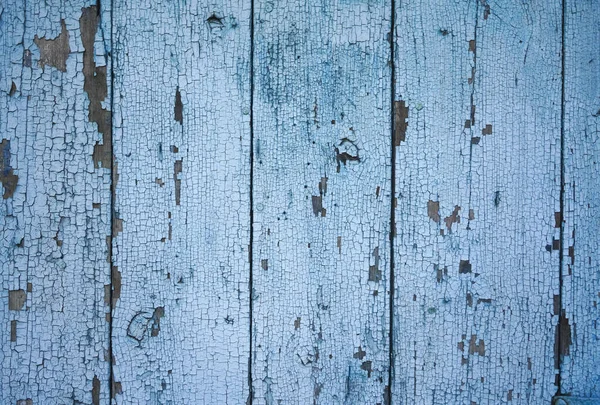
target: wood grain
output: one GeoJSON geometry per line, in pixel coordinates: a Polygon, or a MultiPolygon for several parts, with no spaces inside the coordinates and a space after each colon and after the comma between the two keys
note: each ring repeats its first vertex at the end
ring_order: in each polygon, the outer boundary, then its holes
{"type": "Polygon", "coordinates": [[[597,1],[567,1],[565,5],[564,38],[564,140],[563,146],[565,179],[564,194],[564,215],[562,255],[563,296],[561,312],[564,313],[558,333],[560,337],[559,353],[562,357],[561,378],[561,392],[583,397],[600,397],[600,310],[598,306],[600,302],[600,240],[597,235],[600,224],[600,181],[597,174],[600,163],[600,147],[598,140],[600,125],[600,49],[598,45],[600,38],[600,8],[597,1]]]}
{"type": "Polygon", "coordinates": [[[284,3],[257,1],[255,10],[254,73],[256,88],[254,98],[254,213],[253,278],[254,291],[252,372],[255,404],[297,403],[332,404],[367,404],[384,403],[388,378],[389,304],[390,160],[391,143],[390,128],[390,47],[387,37],[390,26],[390,3],[288,1],[284,3]]]}
{"type": "Polygon", "coordinates": [[[559,208],[560,184],[560,109],[561,81],[560,38],[561,10],[559,5],[536,2],[525,5],[517,1],[439,2],[434,6],[417,1],[397,2],[395,39],[396,103],[407,110],[396,116],[397,138],[396,179],[397,198],[395,255],[394,361],[393,403],[470,404],[503,403],[548,403],[557,389],[555,382],[554,341],[558,314],[553,314],[553,297],[558,294],[558,252],[551,247],[560,234],[553,221],[559,208]],[[404,120],[403,127],[397,124],[399,118],[404,120]]]}
{"type": "Polygon", "coordinates": [[[249,269],[248,252],[250,225],[249,189],[250,95],[249,57],[250,53],[249,8],[241,2],[151,2],[128,0],[117,3],[114,11],[115,75],[115,157],[118,168],[115,208],[114,273],[120,280],[119,293],[114,295],[113,344],[116,403],[241,404],[248,399],[249,323],[249,269]]]}
{"type": "Polygon", "coordinates": [[[6,404],[107,403],[109,396],[109,307],[104,295],[110,288],[109,242],[110,238],[110,167],[95,165],[93,156],[96,145],[112,146],[100,132],[107,127],[110,132],[110,111],[100,107],[97,112],[109,117],[107,122],[97,123],[91,113],[93,107],[110,101],[110,86],[101,73],[110,68],[106,50],[111,40],[105,35],[103,19],[110,16],[94,7],[95,2],[68,2],[64,1],[26,2],[9,0],[0,6],[0,84],[0,178],[3,188],[0,204],[0,279],[2,283],[0,319],[2,330],[0,337],[0,403],[6,404]],[[90,54],[98,73],[96,94],[89,91],[89,77],[81,69],[90,69],[90,54]],[[92,10],[95,17],[92,21],[83,16],[92,10]]]}

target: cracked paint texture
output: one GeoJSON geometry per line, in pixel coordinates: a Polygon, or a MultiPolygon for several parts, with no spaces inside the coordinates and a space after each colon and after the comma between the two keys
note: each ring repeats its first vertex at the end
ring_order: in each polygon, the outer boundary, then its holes
{"type": "Polygon", "coordinates": [[[553,314],[553,295],[558,294],[558,251],[545,251],[545,245],[560,235],[554,225],[554,212],[558,210],[560,194],[560,131],[561,75],[560,40],[561,4],[536,1],[526,6],[517,1],[460,2],[442,1],[425,11],[421,2],[412,1],[397,3],[395,35],[396,100],[405,100],[409,111],[404,139],[396,148],[396,208],[394,332],[395,365],[392,403],[464,404],[549,403],[555,392],[554,343],[558,314],[553,314]]]}
{"type": "Polygon", "coordinates": [[[113,261],[121,278],[119,298],[114,301],[113,328],[114,377],[120,388],[115,393],[115,404],[244,404],[249,395],[248,374],[249,346],[249,273],[248,250],[250,226],[249,212],[250,106],[250,8],[238,1],[212,2],[175,2],[126,0],[116,3],[114,14],[115,101],[113,138],[115,158],[119,165],[119,179],[116,185],[115,212],[120,230],[113,240],[113,261]]]}
{"type": "Polygon", "coordinates": [[[600,9],[595,1],[578,1],[568,0],[566,4],[565,22],[564,153],[565,159],[564,214],[558,219],[563,219],[562,271],[563,281],[561,310],[569,322],[563,329],[570,334],[571,344],[567,347],[567,335],[561,342],[564,349],[561,354],[561,392],[583,397],[600,397],[600,302],[600,240],[597,235],[600,224],[600,181],[597,174],[600,163],[600,145],[598,141],[600,130],[600,50],[597,44],[600,39],[600,9]]]}
{"type": "MultiPolygon", "coordinates": [[[[95,170],[92,159],[93,145],[101,138],[96,124],[87,119],[89,100],[84,88],[84,78],[82,74],[83,48],[78,20],[88,3],[71,1],[35,2],[8,1],[1,6],[0,17],[0,87],[0,131],[2,154],[0,179],[4,188],[4,197],[0,202],[0,278],[1,282],[0,339],[0,403],[5,404],[108,403],[108,338],[109,324],[104,317],[109,309],[103,300],[103,286],[110,283],[106,238],[110,233],[110,171],[95,170]]],[[[108,66],[104,44],[111,39],[100,32],[92,38],[98,49],[93,57],[98,66],[108,66]]]]}
{"type": "Polygon", "coordinates": [[[546,404],[557,393],[600,398],[600,318],[598,134],[600,115],[600,9],[594,0],[375,1],[371,0],[140,1],[8,0],[0,5],[0,276],[0,404],[267,404],[546,404]]]}
{"type": "Polygon", "coordinates": [[[254,209],[253,282],[254,288],[252,380],[254,389],[254,404],[384,404],[388,381],[389,304],[390,160],[390,46],[386,39],[390,23],[390,4],[344,3],[290,1],[285,3],[258,1],[255,9],[254,190],[254,209]]]}

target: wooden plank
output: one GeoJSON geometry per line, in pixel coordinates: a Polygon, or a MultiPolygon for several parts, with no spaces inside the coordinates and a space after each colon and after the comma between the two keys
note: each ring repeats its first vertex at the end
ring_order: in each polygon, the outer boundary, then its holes
{"type": "Polygon", "coordinates": [[[600,154],[600,146],[597,140],[600,128],[600,8],[597,1],[570,1],[565,3],[564,62],[564,166],[565,172],[563,242],[562,261],[563,291],[561,326],[559,330],[559,351],[562,358],[561,377],[561,392],[583,397],[600,397],[600,273],[598,269],[600,262],[600,240],[597,235],[600,224],[600,181],[597,174],[600,154]]]}
{"type": "Polygon", "coordinates": [[[2,282],[0,320],[2,330],[0,341],[0,404],[107,403],[109,395],[109,324],[106,317],[109,309],[103,294],[109,290],[110,272],[107,240],[110,236],[110,168],[94,166],[93,154],[95,145],[106,141],[106,123],[110,134],[110,111],[94,108],[110,100],[110,89],[104,75],[108,62],[105,51],[111,39],[104,35],[95,2],[29,2],[10,0],[2,5],[0,13],[0,79],[2,90],[0,97],[0,180],[3,189],[0,204],[0,277],[2,282]],[[95,81],[97,92],[91,93],[88,86],[91,80],[95,81]],[[108,118],[101,124],[95,120],[98,113],[108,118]],[[91,12],[96,18],[85,20],[84,15],[91,12]]]}
{"type": "Polygon", "coordinates": [[[128,0],[117,3],[114,11],[115,47],[115,155],[118,172],[115,207],[114,279],[121,279],[113,294],[114,305],[113,332],[115,391],[117,403],[240,404],[248,399],[249,327],[249,233],[250,87],[249,67],[250,45],[250,8],[242,1],[154,2],[128,0]]]}
{"type": "Polygon", "coordinates": [[[397,145],[396,154],[397,236],[395,242],[394,370],[393,403],[478,404],[514,402],[525,403],[548,403],[556,390],[554,352],[556,318],[553,304],[558,295],[558,250],[559,229],[555,227],[555,212],[559,211],[560,181],[560,34],[561,13],[560,4],[537,1],[483,1],[473,2],[444,1],[429,5],[416,1],[397,2],[395,26],[396,126],[397,145]]]}
{"type": "Polygon", "coordinates": [[[252,373],[255,405],[284,403],[349,404],[384,403],[389,369],[389,268],[391,109],[390,45],[386,38],[390,27],[390,4],[385,2],[307,2],[295,0],[282,3],[257,0],[255,14],[254,67],[255,87],[253,109],[254,158],[253,227],[253,344],[252,373]]]}

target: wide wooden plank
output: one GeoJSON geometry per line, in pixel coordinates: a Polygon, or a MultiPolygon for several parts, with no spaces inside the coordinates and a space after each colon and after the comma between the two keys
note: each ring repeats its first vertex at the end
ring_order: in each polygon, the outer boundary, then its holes
{"type": "Polygon", "coordinates": [[[600,227],[600,181],[598,174],[600,163],[600,145],[598,141],[600,122],[600,2],[588,0],[567,0],[565,5],[564,46],[564,178],[564,225],[562,259],[563,292],[561,326],[558,331],[559,339],[558,349],[562,357],[561,378],[561,392],[584,397],[600,397],[600,239],[597,234],[600,227]]]}
{"type": "Polygon", "coordinates": [[[116,3],[114,13],[115,73],[115,163],[118,167],[114,248],[113,335],[115,392],[117,403],[240,404],[248,399],[249,327],[249,262],[250,106],[249,66],[250,46],[250,7],[241,1],[168,2],[128,0],[116,3]]]}
{"type": "Polygon", "coordinates": [[[396,2],[394,62],[395,66],[396,191],[397,199],[395,252],[394,360],[393,403],[468,404],[507,403],[548,403],[556,391],[554,350],[558,292],[559,228],[555,227],[555,212],[559,211],[560,182],[561,4],[538,1],[484,1],[472,2],[441,1],[434,4],[415,1],[396,2]]]}
{"type": "Polygon", "coordinates": [[[253,135],[254,154],[253,203],[253,341],[252,376],[255,404],[367,404],[384,403],[389,371],[389,272],[391,113],[391,81],[389,32],[391,7],[389,2],[307,2],[294,0],[285,2],[257,1],[255,5],[253,135]]]}
{"type": "Polygon", "coordinates": [[[106,78],[108,60],[106,50],[110,44],[94,1],[48,1],[44,2],[9,0],[0,5],[0,81],[2,88],[0,99],[0,181],[3,185],[0,203],[0,278],[2,283],[0,316],[2,328],[0,340],[0,404],[109,403],[109,323],[106,316],[110,308],[104,298],[109,285],[110,271],[107,238],[110,242],[110,167],[95,165],[93,154],[97,145],[110,147],[110,111],[101,107],[110,101],[110,88],[106,78]],[[95,91],[90,90],[91,80],[95,83],[95,91]]]}

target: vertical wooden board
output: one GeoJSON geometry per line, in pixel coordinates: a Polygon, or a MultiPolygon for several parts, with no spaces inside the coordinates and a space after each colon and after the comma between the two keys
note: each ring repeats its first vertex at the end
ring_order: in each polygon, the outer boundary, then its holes
{"type": "Polygon", "coordinates": [[[188,403],[241,404],[248,398],[249,324],[249,237],[250,83],[249,68],[250,46],[250,8],[241,1],[151,2],[129,0],[117,3],[114,14],[115,34],[115,156],[118,169],[114,226],[114,278],[120,280],[114,290],[113,342],[116,403],[188,403]]]}
{"type": "Polygon", "coordinates": [[[396,193],[397,197],[395,250],[394,365],[393,400],[398,403],[548,403],[556,390],[554,357],[555,329],[558,319],[553,304],[558,293],[558,253],[555,249],[559,234],[553,218],[559,209],[560,159],[560,5],[537,2],[440,2],[436,7],[412,0],[396,6],[395,59],[396,93],[396,193]]]}
{"type": "Polygon", "coordinates": [[[600,240],[597,235],[600,224],[600,181],[597,174],[600,163],[600,145],[598,141],[600,126],[600,24],[600,6],[597,1],[567,1],[565,5],[564,60],[564,164],[565,178],[564,193],[563,258],[562,263],[563,291],[561,325],[559,329],[559,352],[562,357],[561,378],[561,392],[584,397],[600,397],[600,270],[600,240]]]}
{"type": "Polygon", "coordinates": [[[391,6],[384,2],[285,2],[257,1],[255,9],[253,134],[254,138],[253,237],[253,344],[252,373],[255,404],[297,403],[334,404],[384,404],[389,368],[389,261],[391,116],[389,21],[391,6]]]}
{"type": "MultiPolygon", "coordinates": [[[[109,308],[104,296],[110,275],[107,238],[110,234],[110,169],[95,166],[93,160],[94,144],[103,144],[105,124],[94,122],[94,106],[109,101],[110,89],[102,74],[95,78],[99,92],[91,95],[87,86],[90,79],[86,71],[91,61],[99,72],[106,72],[108,62],[105,51],[111,40],[94,26],[86,25],[81,16],[89,9],[96,15],[95,2],[78,1],[25,2],[8,0],[0,8],[0,84],[0,177],[2,197],[0,201],[0,278],[1,282],[0,339],[0,404],[107,403],[109,395],[108,331],[110,326],[106,318],[109,308]],[[88,33],[89,42],[82,41],[84,32],[88,33]]],[[[110,111],[105,111],[108,121],[110,128],[110,111]]]]}

